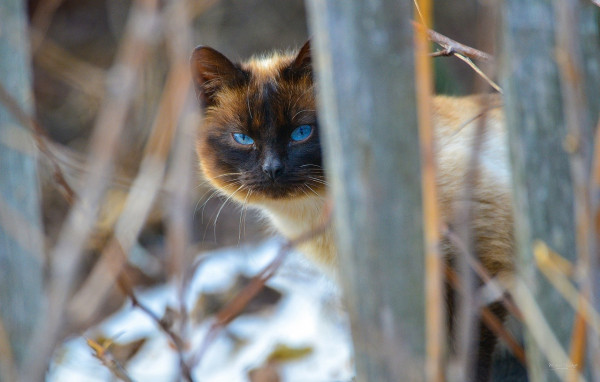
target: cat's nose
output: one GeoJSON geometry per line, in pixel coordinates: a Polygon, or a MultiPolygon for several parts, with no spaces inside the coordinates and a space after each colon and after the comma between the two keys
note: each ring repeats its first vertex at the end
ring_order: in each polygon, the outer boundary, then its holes
{"type": "Polygon", "coordinates": [[[270,157],[263,163],[262,169],[264,173],[268,175],[271,180],[275,180],[280,177],[283,173],[283,164],[278,158],[270,157]]]}

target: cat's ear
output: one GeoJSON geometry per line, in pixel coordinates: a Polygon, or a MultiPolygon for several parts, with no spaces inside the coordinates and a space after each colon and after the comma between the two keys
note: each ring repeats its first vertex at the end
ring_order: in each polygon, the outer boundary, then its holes
{"type": "Polygon", "coordinates": [[[204,46],[197,46],[194,51],[191,58],[191,71],[197,95],[200,101],[204,107],[214,104],[214,96],[224,85],[231,85],[244,80],[244,73],[222,54],[214,49],[204,46]]]}
{"type": "Polygon", "coordinates": [[[292,73],[299,74],[312,74],[312,60],[311,56],[310,39],[300,49],[296,57],[289,66],[288,68],[292,73]]]}

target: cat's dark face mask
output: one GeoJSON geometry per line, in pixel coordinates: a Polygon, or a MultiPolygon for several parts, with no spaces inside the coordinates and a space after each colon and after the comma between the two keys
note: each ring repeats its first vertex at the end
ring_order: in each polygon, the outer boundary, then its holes
{"type": "Polygon", "coordinates": [[[281,199],[324,194],[325,184],[310,62],[310,50],[308,42],[296,56],[278,56],[250,61],[241,65],[234,64],[217,51],[207,47],[197,47],[192,58],[192,72],[199,100],[205,111],[205,122],[200,132],[197,146],[201,166],[205,175],[214,186],[234,198],[243,202],[258,202],[265,199],[281,199]]]}

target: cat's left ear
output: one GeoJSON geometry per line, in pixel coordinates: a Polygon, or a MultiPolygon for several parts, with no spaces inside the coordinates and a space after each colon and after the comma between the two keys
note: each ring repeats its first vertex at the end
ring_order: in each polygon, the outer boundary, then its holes
{"type": "Polygon", "coordinates": [[[312,73],[312,57],[310,45],[310,40],[308,40],[302,47],[299,51],[296,57],[293,61],[288,68],[293,72],[303,74],[308,74],[312,73]]]}
{"type": "Polygon", "coordinates": [[[191,58],[191,72],[198,97],[204,107],[213,105],[215,101],[215,95],[225,86],[229,86],[241,83],[245,80],[244,74],[240,68],[234,64],[222,54],[214,49],[204,46],[198,46],[194,51],[191,58]]]}

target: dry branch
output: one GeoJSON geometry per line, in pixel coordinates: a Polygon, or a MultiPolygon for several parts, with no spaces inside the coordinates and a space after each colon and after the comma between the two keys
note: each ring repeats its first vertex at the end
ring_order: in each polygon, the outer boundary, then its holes
{"type": "Polygon", "coordinates": [[[566,261],[567,260],[554,253],[544,242],[536,242],[534,249],[534,256],[538,267],[550,283],[565,299],[585,320],[594,331],[596,336],[600,336],[600,314],[594,308],[594,307],[586,297],[584,293],[581,292],[570,282],[565,274],[553,259],[557,258],[561,258],[566,261]]]}
{"type": "MultiPolygon", "coordinates": [[[[513,354],[523,365],[526,365],[526,356],[523,348],[509,331],[507,331],[503,324],[493,312],[492,313],[488,307],[484,306],[481,309],[481,317],[484,324],[506,343],[513,354]]],[[[446,277],[451,286],[456,290],[461,291],[464,285],[454,270],[446,266],[445,271],[446,277]]]]}
{"type": "Polygon", "coordinates": [[[29,128],[38,148],[51,163],[54,171],[53,175],[56,182],[59,186],[62,194],[70,204],[75,200],[76,194],[68,183],[60,166],[58,160],[48,145],[49,138],[46,132],[37,121],[21,108],[14,98],[9,93],[1,82],[0,84],[0,101],[13,115],[22,125],[29,128]]]}
{"type": "Polygon", "coordinates": [[[111,242],[103,252],[101,258],[80,290],[74,297],[69,309],[79,322],[86,322],[94,315],[108,294],[115,280],[126,260],[126,256],[120,255],[129,253],[143,227],[144,222],[154,203],[163,181],[168,156],[177,124],[190,89],[189,73],[179,65],[171,68],[162,94],[158,111],[153,126],[151,135],[146,145],[144,157],[138,174],[129,192],[125,206],[117,222],[115,229],[115,234],[111,242]]]}
{"type": "Polygon", "coordinates": [[[427,28],[421,24],[413,21],[413,26],[418,30],[426,30],[427,35],[430,40],[438,44],[444,48],[443,51],[436,53],[437,55],[450,56],[457,53],[473,59],[476,59],[482,61],[493,61],[493,57],[489,54],[463,44],[456,41],[431,29],[427,28]]]}
{"type": "Polygon", "coordinates": [[[430,54],[432,57],[455,56],[460,59],[468,65],[494,89],[500,93],[502,93],[502,89],[481,70],[478,66],[473,63],[471,59],[476,59],[485,62],[493,62],[493,57],[489,54],[468,46],[464,45],[441,34],[425,27],[421,24],[413,21],[413,25],[417,31],[426,31],[428,38],[433,42],[442,46],[443,50],[431,53],[430,54]]]}
{"type": "Polygon", "coordinates": [[[51,252],[52,264],[48,289],[49,305],[44,323],[38,327],[30,353],[29,366],[25,380],[41,380],[48,361],[58,339],[60,330],[63,324],[65,307],[74,284],[84,245],[94,226],[96,214],[104,191],[108,184],[114,159],[114,153],[134,92],[140,69],[144,64],[149,44],[154,41],[155,35],[157,0],[138,0],[133,4],[125,35],[121,43],[116,62],[109,72],[108,90],[95,125],[88,162],[91,168],[84,180],[84,187],[69,213],[59,236],[58,242],[51,252]]]}
{"type": "Polygon", "coordinates": [[[246,287],[218,312],[214,321],[200,346],[195,354],[192,358],[191,365],[194,366],[200,363],[207,350],[220,331],[234,319],[241,314],[244,309],[253,298],[261,291],[265,284],[276,272],[285,260],[290,251],[305,242],[309,241],[322,234],[331,225],[331,209],[328,202],[324,211],[325,219],[323,223],[312,230],[303,234],[295,239],[288,240],[282,244],[275,258],[256,276],[252,278],[246,287]]]}
{"type": "Polygon", "coordinates": [[[129,376],[127,372],[118,360],[113,357],[109,350],[111,343],[107,345],[102,345],[91,339],[86,339],[88,346],[94,350],[94,355],[111,373],[115,377],[122,381],[127,382],[133,382],[133,379],[129,376]]]}
{"type": "Polygon", "coordinates": [[[138,299],[133,290],[131,283],[125,275],[121,275],[118,279],[119,286],[124,293],[124,294],[128,296],[134,306],[144,312],[170,340],[175,347],[181,370],[182,377],[184,377],[186,381],[193,382],[194,380],[192,376],[192,369],[186,361],[184,356],[185,346],[185,341],[174,332],[165,321],[161,320],[155,313],[142,303],[138,299]]]}
{"type": "MultiPolygon", "coordinates": [[[[422,188],[425,247],[426,284],[425,293],[427,326],[426,331],[427,350],[426,377],[429,381],[443,381],[446,361],[446,344],[447,338],[445,305],[444,263],[440,248],[440,216],[437,191],[436,178],[435,144],[432,115],[433,101],[432,97],[433,89],[432,63],[428,55],[429,50],[425,28],[417,28],[415,35],[415,54],[416,88],[422,168],[422,188]]],[[[433,6],[431,0],[415,2],[415,8],[425,25],[430,25],[433,6]]]]}

